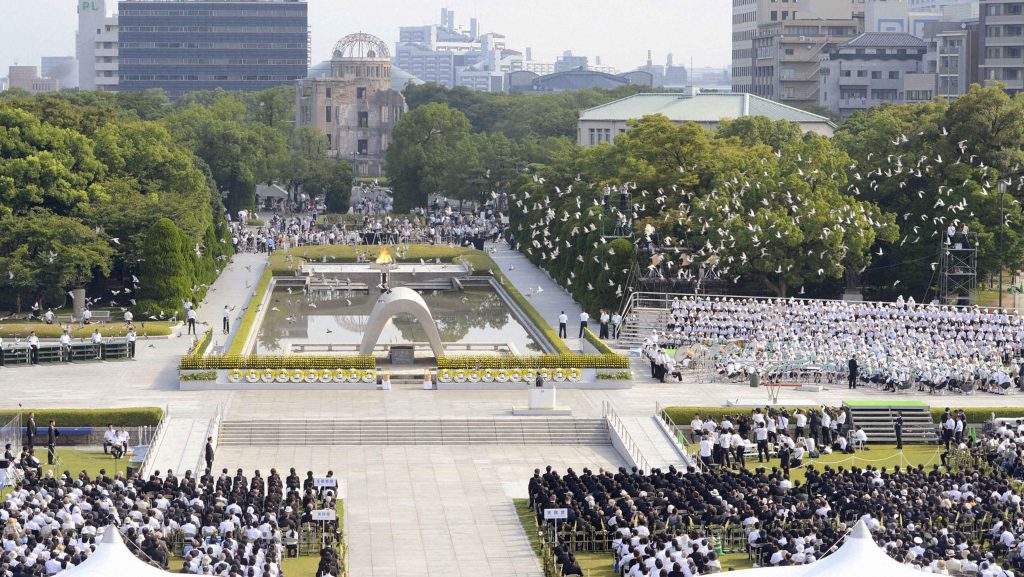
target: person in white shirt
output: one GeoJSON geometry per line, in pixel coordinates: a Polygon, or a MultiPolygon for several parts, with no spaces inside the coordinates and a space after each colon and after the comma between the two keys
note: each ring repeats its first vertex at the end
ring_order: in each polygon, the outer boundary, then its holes
{"type": "Polygon", "coordinates": [[[54,320],[55,320],[55,316],[52,310],[48,309],[46,313],[44,315],[44,320],[46,324],[53,324],[54,320]]]}
{"type": "Polygon", "coordinates": [[[187,334],[196,335],[196,313],[192,308],[188,308],[186,312],[187,322],[187,334]]]}
{"type": "Polygon", "coordinates": [[[567,338],[567,327],[568,317],[563,310],[558,317],[558,322],[559,326],[558,333],[559,338],[567,338]]]}
{"type": "Polygon", "coordinates": [[[91,324],[92,312],[86,307],[82,313],[82,320],[83,324],[91,324]]]}
{"type": "Polygon", "coordinates": [[[130,326],[128,331],[126,337],[128,348],[128,359],[135,359],[136,345],[137,335],[135,330],[133,326],[130,326]]]}
{"type": "Polygon", "coordinates": [[[583,338],[584,330],[587,329],[590,316],[586,311],[582,311],[580,315],[580,327],[579,334],[578,338],[583,338]]]}
{"type": "Polygon", "coordinates": [[[609,339],[609,328],[610,316],[606,309],[601,309],[599,317],[599,338],[604,339],[609,339]]]}
{"type": "MultiPolygon", "coordinates": [[[[116,444],[119,448],[122,455],[128,452],[130,438],[128,432],[125,428],[121,428],[118,432],[116,438],[116,444]]],[[[121,456],[119,454],[118,458],[121,456]]]]}
{"type": "Polygon", "coordinates": [[[91,341],[94,347],[95,351],[95,358],[98,360],[102,358],[102,336],[97,327],[91,336],[91,341]]]}
{"type": "Polygon", "coordinates": [[[108,453],[108,448],[113,449],[117,442],[117,432],[114,428],[112,424],[108,424],[107,430],[104,432],[103,439],[103,444],[104,454],[108,453]]]}
{"type": "Polygon", "coordinates": [[[228,334],[230,329],[229,318],[230,313],[227,305],[225,305],[223,309],[222,322],[222,328],[223,334],[228,334]]]}
{"type": "Polygon", "coordinates": [[[65,329],[59,340],[61,351],[61,358],[63,362],[71,362],[72,358],[71,351],[71,338],[67,330],[65,329]]]}
{"type": "Polygon", "coordinates": [[[35,332],[36,331],[32,331],[28,339],[28,343],[30,348],[30,361],[32,365],[38,365],[38,354],[39,340],[35,332]]]}
{"type": "Polygon", "coordinates": [[[133,321],[133,313],[129,310],[125,310],[123,318],[124,318],[124,322],[126,326],[131,325],[133,321]]]}
{"type": "Polygon", "coordinates": [[[701,419],[699,414],[696,414],[690,424],[691,429],[690,433],[692,442],[696,442],[698,434],[699,436],[703,429],[703,422],[701,419]]]}
{"type": "Polygon", "coordinates": [[[699,455],[701,460],[705,466],[710,466],[712,463],[712,456],[714,444],[710,434],[706,434],[701,440],[699,446],[699,455]]]}
{"type": "Polygon", "coordinates": [[[617,312],[611,316],[611,339],[618,339],[619,331],[622,319],[622,315],[617,312]]]}

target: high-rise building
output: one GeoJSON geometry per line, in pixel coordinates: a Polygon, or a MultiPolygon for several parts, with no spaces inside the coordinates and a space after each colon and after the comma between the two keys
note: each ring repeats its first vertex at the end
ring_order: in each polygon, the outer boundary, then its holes
{"type": "Polygon", "coordinates": [[[44,78],[52,78],[59,81],[61,89],[70,88],[76,88],[78,85],[78,70],[77,61],[74,56],[43,56],[41,60],[40,75],[44,78]]]}
{"type": "Polygon", "coordinates": [[[154,88],[163,89],[172,99],[192,91],[219,88],[227,90],[254,91],[294,82],[305,77],[309,60],[309,39],[307,5],[304,0],[199,0],[184,2],[171,2],[159,0],[122,0],[118,7],[119,91],[138,91],[154,88]]]}
{"type": "Polygon", "coordinates": [[[925,57],[927,70],[934,73],[936,78],[935,95],[947,98],[955,98],[965,93],[973,83],[978,83],[979,58],[978,41],[979,24],[977,19],[958,22],[943,22],[931,23],[925,26],[924,39],[929,47],[925,57]]]}
{"type": "Polygon", "coordinates": [[[761,26],[798,19],[863,19],[865,0],[733,0],[732,41],[732,86],[734,92],[753,92],[754,86],[756,52],[753,41],[759,34],[758,30],[761,26]]]}
{"type": "Polygon", "coordinates": [[[329,155],[352,162],[355,176],[378,177],[383,175],[384,155],[390,143],[392,130],[406,110],[406,103],[402,93],[392,88],[392,63],[387,45],[380,39],[368,34],[348,35],[335,44],[329,70],[322,75],[299,81],[297,91],[296,126],[313,126],[326,135],[329,155]]]}
{"type": "Polygon", "coordinates": [[[851,40],[832,49],[822,63],[820,105],[846,118],[854,112],[886,103],[898,104],[931,100],[934,96],[935,74],[926,70],[925,57],[928,49],[926,41],[906,33],[869,32],[862,34],[851,40]]]}
{"type": "Polygon", "coordinates": [[[760,26],[753,42],[755,54],[751,93],[798,107],[818,104],[819,100],[821,57],[834,47],[855,37],[860,31],[860,19],[852,19],[852,13],[845,18],[815,19],[792,19],[760,26]]]}
{"type": "Polygon", "coordinates": [[[394,65],[425,82],[432,82],[449,87],[460,85],[476,90],[501,91],[506,89],[505,75],[523,69],[523,56],[520,52],[508,49],[504,35],[493,33],[481,33],[476,19],[471,19],[469,28],[455,27],[455,12],[446,8],[442,10],[440,25],[401,27],[394,57],[394,65]]]}
{"type": "Polygon", "coordinates": [[[8,76],[8,89],[21,89],[33,94],[56,91],[60,89],[60,85],[58,80],[50,78],[41,78],[38,74],[38,69],[34,66],[10,66],[8,76]]]}
{"type": "Polygon", "coordinates": [[[982,47],[980,76],[982,80],[1002,82],[1009,93],[1015,94],[1024,90],[1024,0],[982,0],[980,6],[980,31],[982,47]]]}
{"type": "Polygon", "coordinates": [[[78,29],[76,37],[76,54],[78,62],[78,87],[82,90],[116,90],[119,82],[118,69],[118,18],[113,12],[114,0],[82,0],[78,2],[78,29]]]}

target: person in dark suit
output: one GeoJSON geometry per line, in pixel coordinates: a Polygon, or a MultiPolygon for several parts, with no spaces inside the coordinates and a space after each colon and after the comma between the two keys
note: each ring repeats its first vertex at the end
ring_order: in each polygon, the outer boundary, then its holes
{"type": "Polygon", "coordinates": [[[848,362],[848,388],[852,389],[856,389],[856,386],[858,374],[858,365],[856,359],[851,357],[848,362]]]}
{"type": "Polygon", "coordinates": [[[34,446],[34,438],[37,433],[37,426],[35,422],[34,413],[29,413],[27,424],[27,441],[26,445],[27,449],[32,449],[34,446]]]}
{"type": "Polygon", "coordinates": [[[214,459],[215,454],[214,449],[212,442],[212,437],[208,437],[207,442],[205,448],[205,452],[204,456],[207,470],[212,470],[212,466],[214,459]]]}
{"type": "Polygon", "coordinates": [[[894,422],[894,430],[896,439],[896,443],[897,449],[902,450],[903,446],[902,434],[903,430],[903,421],[902,412],[899,412],[894,422]]]}
{"type": "Polygon", "coordinates": [[[57,429],[54,419],[50,419],[47,432],[47,453],[48,465],[54,465],[56,456],[55,451],[56,443],[60,433],[57,429]]]}

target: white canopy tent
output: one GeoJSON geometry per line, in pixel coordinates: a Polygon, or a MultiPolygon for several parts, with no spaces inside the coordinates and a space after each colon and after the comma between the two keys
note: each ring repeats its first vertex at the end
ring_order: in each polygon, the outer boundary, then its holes
{"type": "Polygon", "coordinates": [[[70,567],[62,573],[62,577],[168,577],[173,574],[152,566],[137,558],[128,548],[123,541],[116,527],[109,525],[103,531],[103,535],[94,552],[87,560],[76,566],[70,567]]]}
{"type": "Polygon", "coordinates": [[[794,566],[758,568],[728,573],[730,576],[743,577],[862,577],[866,576],[889,577],[921,577],[922,572],[908,565],[900,563],[890,557],[875,543],[865,522],[861,519],[845,538],[841,546],[831,554],[811,564],[794,566]]]}

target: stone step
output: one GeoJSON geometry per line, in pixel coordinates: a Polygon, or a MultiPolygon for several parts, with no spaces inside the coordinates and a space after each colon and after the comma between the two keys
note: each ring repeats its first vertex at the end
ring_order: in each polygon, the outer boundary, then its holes
{"type": "Polygon", "coordinates": [[[218,442],[222,445],[378,445],[531,444],[557,445],[609,444],[611,439],[604,419],[539,419],[450,420],[364,420],[225,421],[221,425],[218,442]]]}

